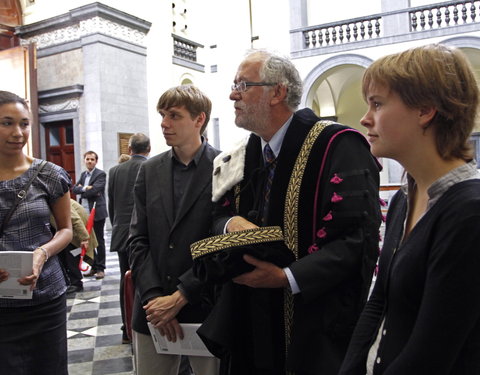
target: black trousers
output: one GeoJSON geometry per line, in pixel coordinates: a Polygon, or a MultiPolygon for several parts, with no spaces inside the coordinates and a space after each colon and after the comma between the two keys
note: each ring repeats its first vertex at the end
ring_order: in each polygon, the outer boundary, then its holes
{"type": "Polygon", "coordinates": [[[0,373],[7,375],[68,375],[66,320],[67,315],[66,306],[66,296],[64,294],[54,300],[35,306],[12,308],[0,308],[0,373]]]}
{"type": "Polygon", "coordinates": [[[120,273],[120,285],[119,292],[121,310],[122,320],[122,325],[121,329],[126,335],[125,328],[126,330],[125,321],[125,310],[124,287],[124,279],[126,271],[130,269],[128,259],[128,252],[117,252],[119,261],[120,273]]]}
{"type": "Polygon", "coordinates": [[[76,286],[84,286],[82,281],[83,275],[78,267],[80,258],[79,256],[73,256],[70,251],[74,249],[74,245],[69,245],[62,251],[58,255],[61,262],[68,277],[70,284],[76,286]]]}
{"type": "Polygon", "coordinates": [[[102,219],[94,222],[93,228],[98,242],[98,246],[95,251],[94,262],[92,268],[92,270],[96,272],[100,271],[104,271],[106,267],[106,258],[104,234],[104,228],[106,219],[102,219]]]}

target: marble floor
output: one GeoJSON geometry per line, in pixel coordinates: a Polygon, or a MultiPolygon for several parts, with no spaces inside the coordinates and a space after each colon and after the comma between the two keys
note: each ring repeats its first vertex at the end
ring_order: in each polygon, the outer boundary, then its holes
{"type": "Polygon", "coordinates": [[[106,270],[106,277],[102,280],[97,280],[93,277],[83,279],[84,291],[68,296],[67,302],[68,320],[67,324],[69,375],[133,375],[132,348],[130,344],[122,344],[121,318],[119,298],[119,283],[120,275],[117,254],[108,252],[107,245],[106,270]]]}

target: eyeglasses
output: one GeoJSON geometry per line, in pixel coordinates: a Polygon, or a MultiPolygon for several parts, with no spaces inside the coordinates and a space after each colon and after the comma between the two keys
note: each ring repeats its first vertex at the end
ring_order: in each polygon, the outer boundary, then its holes
{"type": "Polygon", "coordinates": [[[245,92],[250,86],[272,86],[276,85],[276,83],[258,82],[249,82],[241,81],[239,82],[235,84],[235,83],[231,86],[231,90],[234,91],[241,93],[245,92]]]}

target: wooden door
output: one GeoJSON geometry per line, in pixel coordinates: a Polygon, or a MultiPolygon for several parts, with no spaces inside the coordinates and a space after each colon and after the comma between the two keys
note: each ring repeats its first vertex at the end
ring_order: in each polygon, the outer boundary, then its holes
{"type": "MultiPolygon", "coordinates": [[[[70,176],[74,184],[76,181],[75,168],[74,147],[73,120],[63,120],[65,121],[60,121],[45,123],[45,129],[46,151],[47,160],[52,162],[64,168],[70,176]]],[[[75,199],[75,195],[71,194],[72,198],[75,199]]]]}

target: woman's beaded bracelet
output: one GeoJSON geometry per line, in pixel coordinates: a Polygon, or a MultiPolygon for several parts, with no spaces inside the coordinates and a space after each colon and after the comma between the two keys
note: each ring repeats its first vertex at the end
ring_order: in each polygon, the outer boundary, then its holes
{"type": "Polygon", "coordinates": [[[36,248],[42,250],[43,254],[44,252],[45,258],[45,262],[47,262],[49,258],[49,256],[48,252],[45,248],[41,247],[36,248]]]}

